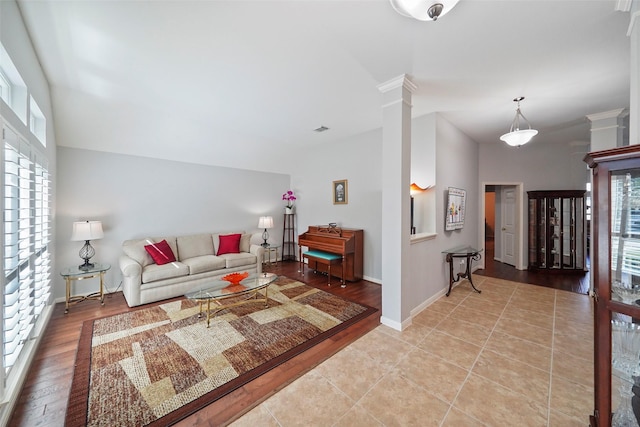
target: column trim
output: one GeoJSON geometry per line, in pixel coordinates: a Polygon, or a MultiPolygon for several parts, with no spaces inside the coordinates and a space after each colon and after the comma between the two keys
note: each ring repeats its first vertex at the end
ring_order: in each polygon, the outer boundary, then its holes
{"type": "Polygon", "coordinates": [[[401,87],[413,93],[417,90],[417,86],[411,81],[408,75],[403,74],[399,76],[378,85],[377,87],[380,92],[385,93],[391,90],[396,89],[401,87]]]}
{"type": "Polygon", "coordinates": [[[605,119],[612,118],[624,117],[628,112],[627,110],[624,115],[626,108],[621,108],[603,112],[586,115],[587,118],[592,122],[605,119]]]}

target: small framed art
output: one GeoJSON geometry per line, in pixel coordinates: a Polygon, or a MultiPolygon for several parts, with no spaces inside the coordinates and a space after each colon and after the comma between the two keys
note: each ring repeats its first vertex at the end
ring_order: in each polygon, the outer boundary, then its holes
{"type": "Polygon", "coordinates": [[[447,231],[459,229],[462,229],[464,225],[465,210],[466,194],[466,190],[450,187],[448,189],[447,206],[445,215],[446,219],[445,230],[447,231]]]}
{"type": "Polygon", "coordinates": [[[348,204],[348,181],[345,179],[341,180],[333,181],[333,204],[348,204]]]}

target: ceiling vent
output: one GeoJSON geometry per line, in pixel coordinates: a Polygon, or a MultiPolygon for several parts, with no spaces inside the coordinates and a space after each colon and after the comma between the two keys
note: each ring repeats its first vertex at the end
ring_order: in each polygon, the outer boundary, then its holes
{"type": "Polygon", "coordinates": [[[329,130],[329,128],[325,126],[321,126],[315,129],[314,130],[314,131],[319,133],[322,132],[329,130]]]}

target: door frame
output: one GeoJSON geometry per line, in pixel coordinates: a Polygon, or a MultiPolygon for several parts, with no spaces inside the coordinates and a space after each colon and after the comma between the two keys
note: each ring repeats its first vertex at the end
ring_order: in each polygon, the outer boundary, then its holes
{"type": "MultiPolygon", "coordinates": [[[[516,231],[515,236],[517,240],[516,245],[517,251],[515,268],[521,271],[525,269],[524,255],[526,252],[524,246],[525,241],[524,236],[525,212],[526,214],[523,182],[484,181],[480,183],[480,195],[479,199],[480,205],[480,214],[478,218],[479,223],[478,226],[480,246],[484,249],[485,235],[485,199],[484,195],[486,191],[486,186],[510,186],[515,187],[516,197],[516,231]]],[[[485,261],[486,257],[481,257],[480,268],[486,268],[485,261]]]]}

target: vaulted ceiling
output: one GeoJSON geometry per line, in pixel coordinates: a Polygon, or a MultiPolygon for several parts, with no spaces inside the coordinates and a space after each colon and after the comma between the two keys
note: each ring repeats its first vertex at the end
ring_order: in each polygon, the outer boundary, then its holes
{"type": "Polygon", "coordinates": [[[338,1],[279,1],[97,0],[91,1],[17,0],[51,88],[58,145],[216,165],[279,171],[287,153],[316,144],[331,144],[382,126],[381,96],[377,86],[404,73],[419,87],[413,97],[413,116],[438,112],[480,144],[504,144],[497,139],[508,130],[516,109],[512,99],[523,95],[522,111],[539,133],[532,144],[558,144],[589,140],[589,123],[584,116],[629,106],[630,41],[627,36],[630,14],[616,10],[614,0],[511,0],[461,0],[452,11],[435,22],[420,22],[395,13],[388,0],[338,1]],[[322,133],[312,131],[321,125],[331,129],[322,133]]]}

